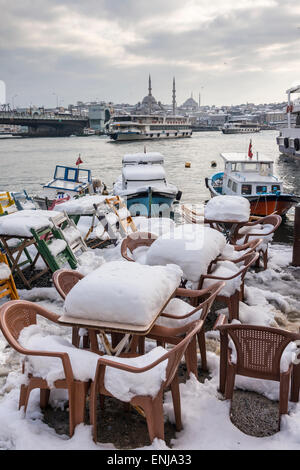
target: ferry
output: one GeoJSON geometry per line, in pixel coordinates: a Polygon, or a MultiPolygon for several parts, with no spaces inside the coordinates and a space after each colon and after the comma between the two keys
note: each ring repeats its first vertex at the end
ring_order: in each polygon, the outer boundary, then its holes
{"type": "Polygon", "coordinates": [[[269,215],[275,212],[281,216],[285,216],[289,209],[300,202],[300,197],[293,194],[285,193],[283,189],[283,183],[273,173],[274,161],[257,153],[256,158],[250,157],[246,154],[242,153],[221,153],[220,155],[224,162],[224,171],[216,173],[210,178],[205,178],[206,187],[208,188],[212,197],[222,195],[233,195],[242,196],[248,199],[250,203],[251,216],[264,216],[269,215]]]}
{"type": "Polygon", "coordinates": [[[294,159],[300,159],[300,98],[295,99],[292,103],[291,98],[291,94],[296,93],[300,93],[300,85],[294,87],[287,90],[288,100],[287,111],[287,127],[281,129],[279,135],[276,140],[281,154],[285,155],[294,159]],[[292,124],[293,117],[295,120],[295,124],[292,124]]]}
{"type": "Polygon", "coordinates": [[[179,201],[181,197],[181,193],[176,186],[167,182],[166,174],[163,166],[164,162],[163,156],[157,152],[148,152],[148,153],[126,154],[122,160],[122,173],[113,186],[113,194],[121,196],[127,203],[127,207],[133,216],[139,215],[149,217],[173,217],[173,210],[172,208],[174,200],[179,201]]]}
{"type": "Polygon", "coordinates": [[[251,122],[252,123],[240,122],[228,122],[224,124],[224,125],[221,129],[224,134],[236,134],[241,133],[243,134],[260,132],[260,130],[261,130],[259,125],[251,122]]]}
{"type": "Polygon", "coordinates": [[[111,118],[108,124],[108,136],[114,141],[152,140],[157,139],[180,138],[187,138],[192,136],[192,128],[190,120],[188,117],[180,116],[152,115],[116,115],[111,118]]]}
{"type": "Polygon", "coordinates": [[[56,204],[74,197],[78,197],[89,194],[102,193],[107,188],[104,184],[98,180],[92,180],[91,170],[77,167],[71,167],[59,165],[56,165],[53,178],[47,184],[43,185],[43,188],[40,194],[33,196],[33,199],[41,209],[53,209],[56,204]]]}

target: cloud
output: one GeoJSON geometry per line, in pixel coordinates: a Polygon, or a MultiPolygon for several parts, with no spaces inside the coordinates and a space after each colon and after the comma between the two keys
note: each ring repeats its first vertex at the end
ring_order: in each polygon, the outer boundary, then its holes
{"type": "Polygon", "coordinates": [[[0,0],[0,42],[1,78],[6,81],[9,95],[15,93],[38,104],[40,100],[48,101],[53,89],[68,100],[86,99],[87,94],[105,100],[137,102],[146,94],[147,76],[151,72],[156,87],[152,91],[161,102],[171,102],[171,79],[176,76],[178,101],[186,99],[192,89],[196,92],[204,85],[203,94],[211,104],[227,104],[249,100],[258,101],[265,97],[264,101],[283,100],[285,88],[289,88],[292,76],[299,70],[297,54],[300,44],[300,8],[296,0],[286,0],[283,5],[279,0],[213,0],[188,0],[184,2],[176,0],[88,0],[84,2],[77,0],[0,0]]]}

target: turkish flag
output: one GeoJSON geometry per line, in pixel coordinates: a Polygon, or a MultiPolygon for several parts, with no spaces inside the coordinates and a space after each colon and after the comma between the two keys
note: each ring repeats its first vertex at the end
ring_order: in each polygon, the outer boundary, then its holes
{"type": "Polygon", "coordinates": [[[81,160],[80,154],[76,162],[76,165],[78,165],[84,162],[81,160]]]}
{"type": "Polygon", "coordinates": [[[251,158],[252,158],[253,155],[252,150],[252,140],[250,139],[249,147],[248,152],[248,157],[251,158]]]}

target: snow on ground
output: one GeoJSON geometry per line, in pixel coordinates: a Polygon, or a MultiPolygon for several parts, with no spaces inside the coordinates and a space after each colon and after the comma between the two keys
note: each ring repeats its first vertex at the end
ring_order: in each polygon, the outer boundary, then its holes
{"type": "MultiPolygon", "coordinates": [[[[173,450],[213,449],[300,449],[300,404],[289,403],[289,415],[281,417],[281,431],[269,437],[257,438],[245,434],[232,424],[229,415],[230,402],[223,399],[218,392],[219,355],[218,332],[206,334],[208,353],[208,362],[211,379],[201,383],[193,376],[185,383],[180,384],[183,428],[171,442],[173,450]]],[[[39,390],[32,391],[26,417],[23,410],[18,410],[19,387],[22,380],[20,355],[8,347],[4,337],[0,335],[0,449],[58,449],[62,450],[81,449],[91,450],[114,449],[112,444],[93,443],[91,426],[82,424],[77,427],[73,437],[58,434],[44,422],[39,405],[39,390]]],[[[299,287],[300,269],[289,266],[293,250],[288,245],[274,245],[269,246],[269,266],[266,271],[248,272],[245,282],[245,299],[241,306],[241,320],[258,324],[275,325],[297,331],[300,324],[300,304],[299,287]]],[[[62,312],[63,302],[53,287],[19,291],[20,297],[37,303],[54,312],[62,312]]],[[[273,400],[278,400],[278,383],[247,378],[237,377],[236,386],[242,389],[258,392],[273,400]]],[[[101,259],[101,263],[120,259],[120,245],[94,250],[95,256],[101,259]]],[[[44,319],[40,325],[50,333],[60,335],[64,338],[71,339],[71,328],[59,326],[44,319]]],[[[53,390],[50,402],[53,407],[62,407],[67,397],[65,391],[53,390]]],[[[164,412],[167,418],[174,422],[171,393],[167,391],[164,401],[164,412]]],[[[156,439],[147,449],[157,450],[168,448],[164,442],[156,439]]],[[[154,347],[147,341],[146,351],[154,347]]]]}

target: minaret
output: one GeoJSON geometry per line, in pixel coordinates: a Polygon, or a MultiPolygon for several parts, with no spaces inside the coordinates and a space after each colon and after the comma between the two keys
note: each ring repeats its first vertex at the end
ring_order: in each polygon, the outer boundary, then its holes
{"type": "Polygon", "coordinates": [[[176,96],[175,81],[175,77],[173,77],[173,84],[172,97],[173,111],[173,115],[177,114],[176,113],[176,96]]]}
{"type": "Polygon", "coordinates": [[[149,73],[149,82],[148,91],[148,95],[151,96],[152,94],[151,78],[150,74],[149,73]]]}

